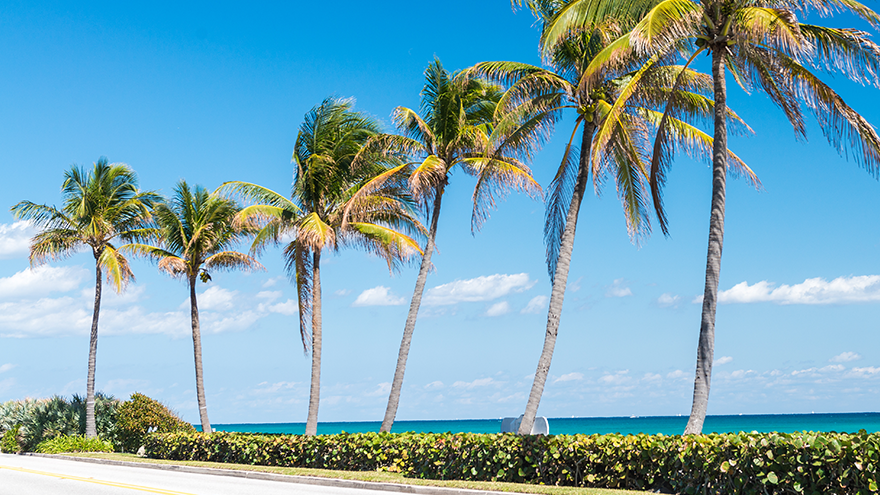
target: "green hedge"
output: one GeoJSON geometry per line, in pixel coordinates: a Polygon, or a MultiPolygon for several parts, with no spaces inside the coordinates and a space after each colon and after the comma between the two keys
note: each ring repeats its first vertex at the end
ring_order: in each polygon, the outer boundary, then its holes
{"type": "Polygon", "coordinates": [[[54,454],[73,452],[113,452],[114,448],[112,442],[100,439],[99,437],[88,438],[84,435],[65,435],[52,438],[44,441],[37,445],[35,451],[39,453],[54,454]]]}
{"type": "Polygon", "coordinates": [[[880,434],[862,431],[857,434],[823,433],[716,434],[693,436],[637,435],[599,435],[517,436],[510,434],[381,434],[375,433],[328,435],[314,437],[225,433],[180,433],[152,434],[146,438],[146,455],[155,458],[349,470],[394,470],[413,477],[614,488],[669,490],[682,493],[801,494],[876,494],[880,459],[880,434]]]}

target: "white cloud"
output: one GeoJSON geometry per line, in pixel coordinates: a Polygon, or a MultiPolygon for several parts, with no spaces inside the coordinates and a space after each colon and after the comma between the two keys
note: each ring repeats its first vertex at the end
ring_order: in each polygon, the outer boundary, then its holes
{"type": "Polygon", "coordinates": [[[522,292],[529,289],[538,282],[530,279],[528,273],[509,275],[497,274],[489,276],[483,276],[467,280],[459,280],[429,289],[424,297],[424,304],[430,306],[449,305],[461,302],[472,302],[487,301],[503,297],[513,292],[522,292]]]}
{"type": "Polygon", "coordinates": [[[29,252],[30,239],[37,233],[28,221],[19,221],[12,224],[0,224],[0,259],[6,259],[22,257],[26,257],[29,252]]]}
{"type": "Polygon", "coordinates": [[[569,282],[567,285],[566,291],[569,292],[577,292],[582,289],[581,283],[583,279],[583,277],[579,277],[578,279],[573,282],[569,282]]]}
{"type": "Polygon", "coordinates": [[[852,368],[851,373],[862,377],[875,375],[880,374],[880,367],[860,367],[858,368],[852,368]]]}
{"type": "Polygon", "coordinates": [[[535,314],[543,312],[547,307],[549,301],[549,297],[541,295],[542,296],[537,296],[531,299],[525,308],[520,311],[523,314],[535,314]]]}
{"type": "Polygon", "coordinates": [[[633,379],[629,376],[628,377],[629,370],[623,370],[613,374],[605,374],[599,378],[599,381],[606,384],[615,385],[621,385],[627,383],[633,379]]]}
{"type": "MultiPolygon", "coordinates": [[[[67,292],[77,289],[85,278],[93,273],[81,267],[58,267],[47,265],[43,265],[35,268],[22,270],[9,277],[0,278],[0,299],[18,299],[31,296],[45,296],[53,292],[67,292]]],[[[89,294],[95,294],[92,289],[89,294]]]]}
{"type": "Polygon", "coordinates": [[[334,295],[338,297],[341,297],[348,296],[352,291],[348,289],[341,289],[334,291],[334,295]]]}
{"type": "Polygon", "coordinates": [[[554,380],[554,383],[561,382],[575,381],[582,380],[584,375],[581,373],[575,372],[565,374],[554,380]]]}
{"type": "Polygon", "coordinates": [[[669,379],[681,379],[689,377],[689,374],[681,370],[676,370],[667,374],[666,377],[669,379]]]}
{"type": "Polygon", "coordinates": [[[460,388],[470,389],[487,386],[498,383],[491,378],[483,378],[481,379],[477,379],[471,382],[456,381],[453,385],[453,387],[460,388]]]}
{"type": "Polygon", "coordinates": [[[718,298],[719,303],[739,303],[772,302],[779,304],[838,304],[880,301],[880,275],[840,277],[830,281],[820,278],[810,278],[799,284],[775,287],[775,283],[760,281],[750,286],[747,282],[742,282],[727,290],[719,293],[718,298]]]}
{"type": "Polygon", "coordinates": [[[625,297],[633,295],[631,289],[625,285],[625,282],[623,278],[614,280],[611,286],[606,287],[605,297],[625,297]]]}
{"type": "Polygon", "coordinates": [[[832,362],[841,363],[855,361],[861,359],[860,355],[854,352],[847,351],[835,356],[828,361],[832,362]]]}
{"type": "Polygon", "coordinates": [[[503,315],[509,313],[511,309],[509,303],[506,301],[501,301],[489,307],[486,312],[484,316],[494,317],[503,315]]]}
{"type": "Polygon", "coordinates": [[[714,360],[714,365],[717,366],[723,365],[729,363],[733,361],[733,358],[730,356],[724,356],[714,360]]]}
{"type": "Polygon", "coordinates": [[[267,311],[273,313],[277,313],[289,316],[293,315],[298,314],[299,309],[297,301],[289,299],[284,302],[271,305],[262,306],[261,305],[259,309],[267,311]]]}
{"type": "Polygon", "coordinates": [[[0,373],[3,373],[12,369],[16,367],[16,365],[14,364],[9,363],[1,365],[0,366],[0,373]]]}
{"type": "Polygon", "coordinates": [[[357,307],[364,306],[385,306],[402,305],[406,303],[405,299],[392,293],[390,287],[381,286],[365,290],[359,295],[352,305],[357,307]]]}
{"type": "Polygon", "coordinates": [[[284,276],[278,276],[269,279],[265,281],[262,285],[263,288],[268,288],[274,286],[279,282],[284,280],[284,276]]]}
{"type": "Polygon", "coordinates": [[[440,389],[444,387],[444,385],[442,381],[434,381],[424,386],[425,391],[426,390],[433,390],[440,389]]]}
{"type": "Polygon", "coordinates": [[[271,302],[283,296],[281,291],[262,291],[257,293],[255,297],[259,299],[264,299],[268,302],[271,302]]]}
{"type": "MultiPolygon", "coordinates": [[[[197,296],[198,305],[200,310],[211,311],[228,311],[235,307],[234,301],[237,299],[238,291],[233,291],[227,290],[215,285],[209,288],[197,296]]],[[[184,302],[188,307],[188,299],[184,302]]]]}
{"type": "Polygon", "coordinates": [[[678,295],[674,295],[670,293],[664,293],[659,296],[656,302],[661,307],[677,307],[681,301],[681,297],[678,295]]]}

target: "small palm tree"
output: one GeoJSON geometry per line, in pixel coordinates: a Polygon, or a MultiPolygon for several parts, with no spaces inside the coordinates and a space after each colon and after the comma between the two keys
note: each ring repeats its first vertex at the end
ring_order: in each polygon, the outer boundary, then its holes
{"type": "Polygon", "coordinates": [[[448,73],[437,59],[426,70],[420,112],[404,107],[395,108],[393,120],[405,135],[387,137],[387,144],[419,159],[409,179],[410,188],[429,212],[430,222],[427,241],[404,329],[396,368],[385,413],[380,431],[387,432],[391,430],[398,408],[408,355],[433,254],[442,199],[450,175],[457,167],[478,179],[473,195],[472,232],[480,229],[496,202],[496,196],[502,196],[512,189],[540,196],[541,188],[534,180],[527,164],[533,151],[548,134],[543,121],[517,112],[503,113],[497,105],[502,96],[502,88],[477,77],[462,73],[448,73]]]}
{"type": "MultiPolygon", "coordinates": [[[[848,0],[765,1],[757,0],[652,0],[644,2],[607,2],[623,10],[639,3],[646,14],[632,29],[610,45],[599,57],[603,66],[612,67],[634,54],[646,56],[687,53],[686,68],[703,52],[711,57],[714,104],[713,112],[714,132],[712,195],[707,262],[692,407],[685,434],[700,434],[706,416],[714,352],[715,317],[723,240],[726,193],[726,174],[730,155],[726,153],[727,137],[726,72],[746,91],[756,87],[763,89],[774,103],[782,109],[799,137],[807,138],[802,106],[812,111],[830,144],[842,154],[851,146],[855,160],[876,177],[880,160],[880,138],[873,127],[809,68],[822,69],[831,74],[839,72],[853,80],[880,86],[880,46],[871,41],[867,33],[854,29],[826,27],[799,22],[798,14],[828,15],[838,11],[849,12],[878,28],[880,16],[862,4],[848,0]]],[[[669,94],[654,142],[650,176],[654,205],[663,231],[667,234],[667,222],[661,200],[672,145],[670,136],[678,110],[678,94],[674,91],[669,94]]],[[[550,21],[552,34],[544,37],[545,50],[563,38],[565,32],[576,31],[583,25],[576,12],[590,12],[598,0],[571,0],[565,15],[559,15],[550,21]]],[[[686,83],[678,78],[672,87],[676,89],[686,83]]]]}
{"type": "Polygon", "coordinates": [[[158,261],[158,267],[173,277],[185,279],[188,285],[191,311],[191,325],[194,350],[197,396],[202,431],[212,433],[212,428],[208,417],[203,374],[200,324],[196,288],[199,279],[206,284],[211,280],[210,271],[241,269],[249,270],[262,269],[262,265],[252,256],[228,249],[249,235],[249,231],[234,224],[234,220],[240,209],[234,201],[209,193],[200,186],[192,188],[182,179],[175,189],[175,194],[170,203],[160,203],[155,208],[155,221],[159,228],[156,245],[134,243],[123,246],[122,250],[158,261]]]}
{"type": "Polygon", "coordinates": [[[222,192],[241,196],[255,203],[243,209],[238,217],[241,224],[262,225],[253,243],[252,252],[258,252],[267,245],[280,243],[286,235],[294,238],[283,248],[288,270],[297,283],[301,338],[305,350],[311,347],[312,361],[310,395],[305,435],[316,435],[319,403],[322,341],[321,279],[320,275],[321,257],[324,250],[335,251],[344,246],[360,247],[385,259],[390,269],[421,254],[417,239],[425,233],[416,217],[413,204],[402,179],[407,165],[398,163],[391,154],[374,150],[368,143],[380,133],[379,125],[373,118],[353,110],[353,100],[329,98],[311,110],[305,117],[296,140],[293,159],[296,164],[291,199],[259,185],[242,182],[229,182],[220,187],[222,192]]]}
{"type": "Polygon", "coordinates": [[[110,164],[103,157],[93,164],[93,168],[89,173],[80,167],[73,166],[65,173],[62,188],[63,204],[62,208],[23,201],[10,208],[15,217],[32,221],[40,231],[30,242],[30,266],[65,258],[88,246],[94,256],[96,273],[94,306],[90,337],[86,400],[86,435],[91,438],[97,436],[95,416],[95,380],[98,325],[103,281],[104,276],[120,293],[134,277],[127,259],[113,244],[118,240],[129,242],[149,237],[154,231],[147,225],[151,219],[151,209],[160,198],[156,193],[138,191],[136,173],[123,163],[110,164]]]}

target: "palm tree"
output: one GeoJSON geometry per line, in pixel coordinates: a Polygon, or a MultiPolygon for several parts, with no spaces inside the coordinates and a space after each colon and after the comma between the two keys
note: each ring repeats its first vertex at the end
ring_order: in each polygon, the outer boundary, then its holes
{"type": "MultiPolygon", "coordinates": [[[[714,353],[715,317],[723,240],[727,165],[730,155],[726,153],[727,139],[726,71],[730,72],[737,84],[747,91],[755,87],[763,89],[772,101],[781,108],[794,128],[797,137],[807,138],[802,105],[812,111],[830,144],[842,154],[851,146],[857,162],[876,177],[880,154],[880,139],[872,126],[807,67],[822,69],[829,73],[841,73],[853,80],[880,86],[880,46],[870,41],[867,33],[855,29],[826,27],[798,22],[798,13],[828,15],[838,11],[849,11],[876,27],[880,26],[880,16],[860,3],[850,0],[794,0],[772,1],[746,0],[663,0],[656,3],[630,32],[621,37],[602,54],[603,65],[613,66],[633,53],[691,53],[684,67],[689,67],[700,53],[711,55],[714,107],[713,187],[706,272],[692,409],[684,434],[700,434],[706,414],[714,353]]],[[[675,123],[677,93],[671,92],[654,141],[650,180],[655,209],[664,233],[668,231],[661,200],[662,187],[670,164],[670,130],[675,123]]],[[[554,35],[544,39],[545,48],[553,45],[563,32],[581,29],[573,16],[554,20],[554,35]]],[[[595,0],[572,0],[583,11],[595,0]]],[[[672,88],[677,88],[684,83],[678,79],[672,88]]]]}
{"type": "Polygon", "coordinates": [[[156,193],[138,191],[136,173],[123,163],[110,164],[103,156],[94,165],[90,173],[79,167],[73,166],[65,173],[62,188],[63,207],[59,208],[23,200],[10,209],[15,217],[32,221],[40,231],[31,240],[30,253],[31,266],[65,258],[86,247],[90,248],[95,260],[95,295],[90,336],[86,398],[86,435],[93,438],[97,435],[95,417],[95,380],[98,325],[104,273],[117,292],[121,292],[134,277],[127,260],[113,244],[118,239],[127,242],[144,238],[153,232],[148,226],[151,216],[151,208],[160,198],[156,193]]]}
{"type": "Polygon", "coordinates": [[[403,107],[395,108],[392,118],[405,135],[388,137],[386,143],[420,159],[409,179],[410,189],[431,213],[428,237],[404,329],[397,363],[387,406],[380,431],[387,432],[391,430],[398,408],[408,355],[434,248],[443,194],[450,175],[457,166],[478,179],[473,195],[472,230],[479,230],[499,196],[512,189],[534,194],[540,194],[540,186],[535,182],[527,165],[532,151],[547,134],[546,122],[518,112],[502,113],[497,105],[501,97],[501,88],[464,73],[450,74],[436,58],[426,70],[420,112],[403,107]]]}
{"type": "MultiPolygon", "coordinates": [[[[612,17],[606,13],[576,32],[570,32],[549,51],[545,57],[552,69],[517,62],[483,62],[467,70],[511,86],[501,104],[524,107],[523,111],[556,122],[567,109],[576,110],[577,116],[559,168],[552,183],[546,212],[545,235],[548,270],[552,284],[544,344],[518,434],[527,434],[531,431],[549,371],[559,327],[580,209],[591,173],[597,191],[606,176],[610,174],[615,182],[631,239],[636,241],[651,230],[647,217],[647,159],[644,145],[649,139],[649,130],[659,121],[660,113],[655,110],[665,100],[676,77],[680,72],[687,83],[677,90],[682,96],[677,102],[688,118],[676,121],[672,131],[678,144],[691,153],[705,153],[711,146],[712,138],[685,122],[707,115],[713,103],[704,94],[712,81],[706,75],[674,65],[667,65],[658,57],[633,57],[611,69],[596,70],[597,56],[620,34],[622,27],[636,22],[627,16],[612,17]],[[581,129],[580,150],[573,142],[581,129]]],[[[565,10],[566,3],[557,1],[527,2],[546,32],[555,17],[565,10]]],[[[745,164],[737,162],[738,167],[751,174],[745,164]]],[[[730,115],[734,120],[744,125],[735,115],[730,115]]]]}
{"type": "Polygon", "coordinates": [[[176,187],[174,196],[169,203],[160,203],[155,208],[155,221],[159,228],[156,245],[137,243],[122,246],[122,250],[150,258],[158,262],[158,267],[173,277],[185,279],[189,289],[189,294],[198,404],[202,431],[208,433],[212,432],[207,412],[203,374],[200,325],[196,289],[199,279],[205,284],[211,280],[210,272],[217,270],[246,269],[244,270],[263,269],[254,257],[229,249],[233,245],[242,240],[250,231],[234,224],[234,220],[240,209],[234,201],[209,193],[200,186],[192,188],[182,179],[176,187]]]}
{"type": "Polygon", "coordinates": [[[353,110],[353,100],[329,98],[309,111],[300,127],[292,159],[296,164],[291,199],[259,185],[242,182],[229,182],[220,187],[224,193],[239,195],[255,203],[243,209],[238,218],[241,224],[262,225],[253,243],[252,252],[258,252],[269,244],[279,244],[287,235],[294,238],[283,247],[287,268],[297,285],[301,338],[306,352],[311,345],[312,363],[309,407],[305,435],[316,435],[320,392],[321,353],[322,349],[321,256],[324,250],[334,251],[346,246],[360,247],[385,259],[390,271],[421,253],[417,239],[423,235],[424,229],[416,218],[413,204],[402,179],[407,165],[398,163],[393,154],[379,152],[367,144],[381,133],[379,124],[371,117],[353,110]]]}

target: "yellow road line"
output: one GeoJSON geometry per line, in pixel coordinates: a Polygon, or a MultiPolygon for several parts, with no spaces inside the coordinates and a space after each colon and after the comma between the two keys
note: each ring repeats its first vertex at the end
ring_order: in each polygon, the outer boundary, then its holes
{"type": "Polygon", "coordinates": [[[194,495],[194,494],[144,486],[93,479],[47,472],[31,470],[27,469],[0,465],[0,470],[4,469],[26,473],[53,477],[63,479],[86,482],[103,485],[134,490],[165,495],[194,495]]]}

